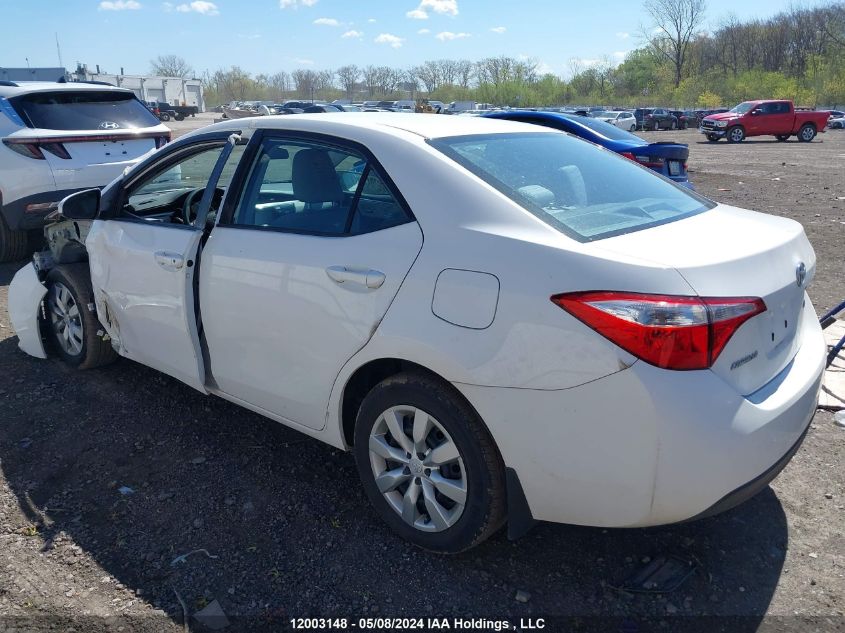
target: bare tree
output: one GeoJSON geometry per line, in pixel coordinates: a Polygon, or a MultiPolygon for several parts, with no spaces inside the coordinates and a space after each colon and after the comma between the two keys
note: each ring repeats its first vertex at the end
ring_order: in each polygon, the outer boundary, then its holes
{"type": "Polygon", "coordinates": [[[379,72],[379,68],[369,65],[362,70],[363,80],[367,93],[370,98],[374,96],[378,86],[379,72]]]}
{"type": "Polygon", "coordinates": [[[286,97],[288,92],[290,91],[291,81],[290,75],[286,71],[281,71],[269,77],[269,86],[274,100],[281,101],[286,97]]]}
{"type": "Polygon", "coordinates": [[[458,60],[456,63],[457,81],[460,86],[465,89],[469,88],[475,73],[475,66],[470,60],[458,60]]]}
{"type": "Polygon", "coordinates": [[[313,99],[315,90],[318,83],[318,73],[312,70],[307,70],[299,69],[292,72],[292,78],[297,92],[301,98],[309,99],[313,99]]]}
{"type": "Polygon", "coordinates": [[[652,47],[665,57],[674,65],[674,87],[680,84],[687,57],[690,42],[703,22],[706,7],[705,0],[645,0],[644,7],[652,19],[652,30],[645,33],[646,38],[652,47]]]}
{"type": "Polygon", "coordinates": [[[339,68],[336,72],[341,87],[345,92],[347,99],[352,100],[354,91],[357,83],[361,75],[361,70],[355,65],[347,65],[339,68]]]}
{"type": "Polygon", "coordinates": [[[185,59],[179,56],[171,54],[160,55],[155,59],[150,61],[152,73],[155,75],[169,77],[189,78],[193,75],[194,71],[185,59]]]}

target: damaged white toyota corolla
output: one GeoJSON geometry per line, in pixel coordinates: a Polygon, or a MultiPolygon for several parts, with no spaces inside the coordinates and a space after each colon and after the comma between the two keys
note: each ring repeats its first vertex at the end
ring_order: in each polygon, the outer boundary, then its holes
{"type": "Polygon", "coordinates": [[[815,271],[815,255],[799,223],[715,204],[623,158],[560,132],[507,121],[405,114],[323,114],[239,120],[203,128],[163,148],[107,187],[66,197],[58,222],[47,228],[49,249],[16,274],[9,290],[9,307],[22,350],[43,359],[50,348],[69,364],[88,369],[123,355],[355,454],[362,483],[378,514],[403,537],[427,549],[454,553],[479,543],[507,522],[514,537],[538,520],[607,527],[658,525],[711,515],[749,498],[776,476],[799,447],[814,411],[826,355],[820,327],[805,290],[815,271]]]}

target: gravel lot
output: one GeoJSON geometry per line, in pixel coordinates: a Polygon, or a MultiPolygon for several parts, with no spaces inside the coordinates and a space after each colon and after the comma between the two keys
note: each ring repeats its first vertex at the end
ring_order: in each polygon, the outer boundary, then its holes
{"type": "MultiPolygon", "coordinates": [[[[182,631],[183,609],[192,615],[216,599],[233,621],[228,630],[287,628],[290,617],[471,616],[514,621],[531,617],[579,617],[549,624],[546,630],[684,630],[697,624],[707,631],[845,630],[845,539],[842,528],[845,505],[845,430],[835,426],[829,413],[818,412],[804,445],[781,476],[753,500],[724,515],[694,523],[643,530],[607,530],[543,524],[514,544],[501,533],[470,553],[446,558],[422,552],[395,537],[371,512],[359,486],[352,457],[214,397],[206,397],[167,377],[124,359],[102,370],[74,373],[55,360],[40,361],[20,353],[6,313],[7,284],[20,264],[0,265],[0,583],[0,625],[65,630],[182,631]],[[648,560],[672,555],[695,564],[696,570],[677,591],[663,594],[631,594],[614,589],[648,560]],[[639,623],[594,618],[616,615],[639,623]],[[172,560],[198,549],[181,564],[172,560]]],[[[845,230],[845,132],[836,129],[809,145],[754,138],[740,145],[709,144],[695,131],[642,133],[645,138],[689,142],[691,177],[700,192],[717,200],[796,219],[804,225],[819,257],[818,273],[810,294],[820,312],[843,298],[845,230]]],[[[172,125],[176,135],[213,118],[206,115],[172,125]]]]}

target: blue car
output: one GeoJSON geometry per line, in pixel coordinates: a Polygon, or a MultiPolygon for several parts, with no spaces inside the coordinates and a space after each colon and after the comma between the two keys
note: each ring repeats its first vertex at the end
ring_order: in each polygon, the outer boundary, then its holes
{"type": "Polygon", "coordinates": [[[689,150],[688,145],[672,142],[662,142],[650,143],[637,136],[603,121],[588,117],[565,113],[521,110],[495,111],[482,116],[490,118],[503,119],[542,125],[561,130],[602,146],[635,161],[684,186],[693,189],[692,183],[688,180],[687,165],[689,150]]]}

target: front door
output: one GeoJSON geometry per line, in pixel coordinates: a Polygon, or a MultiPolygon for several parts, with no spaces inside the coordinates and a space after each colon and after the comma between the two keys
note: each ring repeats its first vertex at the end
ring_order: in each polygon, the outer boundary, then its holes
{"type": "Polygon", "coordinates": [[[200,304],[213,379],[220,391],[270,414],[316,429],[324,428],[330,391],[343,364],[367,343],[382,319],[422,246],[422,232],[382,169],[361,148],[340,142],[291,137],[264,139],[237,207],[226,210],[203,250],[200,278],[200,304]]]}
{"type": "Polygon", "coordinates": [[[213,189],[220,171],[214,166],[227,160],[231,148],[224,139],[196,144],[179,151],[166,153],[162,159],[127,184],[114,209],[106,210],[105,219],[95,220],[86,242],[98,315],[110,335],[117,343],[121,355],[168,374],[205,392],[203,363],[199,345],[193,288],[198,250],[204,227],[191,224],[195,216],[220,203],[222,191],[213,189]],[[208,197],[202,196],[207,186],[211,187],[208,197]]]}

